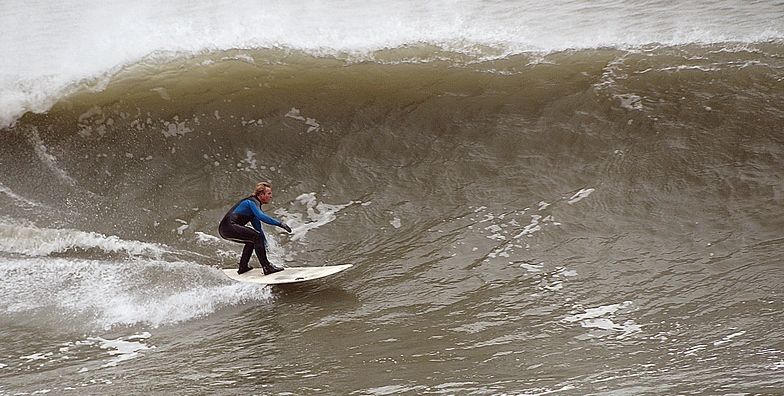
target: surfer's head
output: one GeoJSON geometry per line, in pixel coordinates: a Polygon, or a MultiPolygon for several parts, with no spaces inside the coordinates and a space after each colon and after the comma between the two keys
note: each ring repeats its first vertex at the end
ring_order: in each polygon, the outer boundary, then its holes
{"type": "Polygon", "coordinates": [[[261,204],[266,204],[271,201],[272,197],[271,185],[267,182],[261,182],[256,185],[254,192],[254,196],[258,198],[261,204]]]}
{"type": "Polygon", "coordinates": [[[270,188],[271,190],[271,185],[267,182],[259,182],[255,187],[253,196],[257,196],[260,193],[264,192],[265,188],[270,188]]]}

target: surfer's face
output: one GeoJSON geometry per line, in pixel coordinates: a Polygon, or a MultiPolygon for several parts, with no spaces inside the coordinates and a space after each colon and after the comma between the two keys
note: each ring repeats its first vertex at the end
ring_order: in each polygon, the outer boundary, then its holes
{"type": "Polygon", "coordinates": [[[271,201],[272,197],[272,193],[271,188],[268,187],[263,190],[265,191],[260,192],[257,196],[261,204],[267,204],[271,201]]]}

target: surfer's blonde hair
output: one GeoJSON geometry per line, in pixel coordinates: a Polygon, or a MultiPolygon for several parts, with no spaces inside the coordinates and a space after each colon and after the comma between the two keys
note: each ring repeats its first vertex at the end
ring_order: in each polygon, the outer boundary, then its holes
{"type": "Polygon", "coordinates": [[[272,189],[270,183],[266,182],[259,182],[255,187],[253,196],[257,196],[259,194],[263,192],[268,188],[272,189]]]}

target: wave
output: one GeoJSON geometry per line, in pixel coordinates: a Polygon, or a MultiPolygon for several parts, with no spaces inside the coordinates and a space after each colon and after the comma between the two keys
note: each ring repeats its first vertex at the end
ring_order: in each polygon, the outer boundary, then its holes
{"type": "MultiPolygon", "coordinates": [[[[650,66],[654,72],[719,70],[729,68],[741,69],[747,65],[774,66],[782,55],[782,41],[771,41],[758,43],[731,42],[716,44],[689,44],[677,46],[663,46],[659,44],[625,48],[605,48],[542,53],[530,52],[515,54],[489,49],[470,52],[457,52],[437,46],[422,44],[379,50],[363,56],[348,54],[318,56],[305,52],[288,49],[236,49],[198,54],[162,53],[147,56],[132,64],[123,64],[112,69],[77,78],[64,76],[60,82],[52,82],[48,78],[33,84],[14,82],[0,89],[0,101],[6,104],[0,111],[0,120],[5,130],[14,124],[26,112],[45,113],[58,103],[70,98],[102,92],[111,87],[121,90],[141,87],[158,95],[162,99],[171,101],[174,88],[164,86],[174,78],[183,79],[178,88],[195,89],[200,84],[216,82],[217,73],[226,73],[232,77],[242,79],[246,86],[238,87],[230,82],[226,87],[250,89],[248,77],[258,78],[258,73],[276,72],[318,74],[322,71],[354,65],[356,70],[363,65],[374,65],[377,70],[389,65],[432,64],[445,68],[458,67],[468,71],[511,75],[518,74],[538,64],[557,64],[567,67],[583,67],[586,61],[604,69],[608,78],[618,66],[628,67],[630,62],[640,58],[654,61],[650,66]]],[[[166,125],[171,135],[181,135],[187,131],[180,121],[166,125]]],[[[100,116],[100,108],[87,108],[79,116],[82,121],[100,116]]],[[[350,77],[349,73],[337,72],[343,77],[350,77]]],[[[363,80],[349,82],[354,85],[363,80]]]]}
{"type": "MultiPolygon", "coordinates": [[[[98,91],[85,90],[62,99],[43,115],[28,114],[3,132],[6,144],[0,155],[3,169],[0,192],[6,215],[39,223],[54,222],[58,228],[85,230],[132,240],[160,241],[169,246],[180,234],[214,229],[213,220],[253,182],[278,179],[299,195],[313,193],[322,195],[328,174],[330,186],[344,193],[325,202],[351,212],[350,203],[370,202],[385,181],[394,182],[392,170],[445,169],[455,173],[443,181],[478,173],[466,157],[490,169],[501,169],[524,155],[541,156],[556,147],[590,163],[589,152],[608,152],[605,164],[610,170],[626,163],[633,152],[658,143],[652,138],[663,131],[696,134],[711,130],[710,139],[683,138],[671,144],[679,150],[642,157],[634,167],[650,164],[653,157],[704,164],[710,168],[732,154],[731,142],[740,130],[750,140],[776,140],[781,83],[784,79],[784,46],[777,43],[660,47],[631,50],[606,49],[571,51],[544,56],[528,54],[482,62],[454,54],[434,53],[432,48],[387,51],[377,56],[384,62],[361,62],[313,57],[300,52],[241,50],[211,53],[161,63],[149,61],[126,68],[98,91]],[[693,156],[697,142],[710,148],[708,157],[693,156]],[[755,134],[739,127],[755,119],[755,134]],[[570,147],[568,136],[583,136],[570,147]]],[[[446,187],[418,177],[415,185],[433,192],[446,187]]],[[[567,187],[569,192],[596,187],[584,184],[567,187]]]]}
{"type": "MultiPolygon", "coordinates": [[[[510,54],[490,48],[460,52],[425,43],[379,49],[371,53],[316,54],[286,47],[223,50],[150,56],[114,71],[105,81],[58,96],[48,91],[31,91],[42,103],[56,102],[39,114],[27,113],[3,131],[4,145],[0,153],[0,209],[8,220],[0,224],[0,269],[8,279],[5,309],[14,320],[36,312],[46,321],[59,321],[65,311],[96,327],[142,324],[157,325],[187,320],[242,301],[244,293],[261,302],[266,294],[225,284],[214,267],[235,266],[240,246],[217,238],[216,227],[224,212],[260,180],[272,180],[276,195],[270,212],[292,224],[294,235],[268,234],[273,259],[308,265],[354,263],[360,289],[377,287],[394,278],[407,280],[412,294],[421,290],[421,275],[436,283],[482,269],[487,280],[508,280],[508,271],[545,273],[549,264],[572,261],[552,247],[575,242],[574,257],[590,252],[599,234],[609,242],[626,239],[666,257],[675,248],[679,260],[701,263],[780,236],[781,182],[781,127],[784,44],[777,42],[664,45],[654,44],[630,48],[613,47],[510,54]],[[41,289],[52,295],[37,304],[33,294],[41,289]],[[199,302],[183,311],[174,309],[188,299],[199,302]]],[[[616,331],[618,324],[596,317],[575,321],[616,331]]]]}
{"type": "Polygon", "coordinates": [[[137,326],[156,327],[204,317],[224,307],[251,302],[267,302],[271,297],[269,289],[231,282],[217,269],[188,262],[165,262],[153,260],[137,260],[126,262],[64,258],[50,258],[43,263],[38,259],[23,258],[19,259],[4,259],[0,269],[0,310],[3,322],[32,323],[38,326],[53,326],[74,331],[108,330],[117,327],[137,326]]]}
{"type": "Polygon", "coordinates": [[[46,257],[54,254],[71,253],[95,249],[104,254],[123,252],[130,257],[146,256],[161,259],[163,255],[173,252],[160,244],[121,240],[116,236],[108,236],[93,232],[85,232],[76,230],[39,228],[32,225],[27,226],[9,222],[0,222],[0,253],[18,254],[30,257],[46,257]]]}
{"type": "Polygon", "coordinates": [[[726,43],[758,43],[784,39],[784,11],[774,4],[725,1],[706,6],[699,4],[672,4],[668,2],[632,2],[621,4],[564,1],[552,2],[430,2],[425,5],[407,2],[319,2],[310,0],[291,4],[287,2],[193,2],[179,1],[163,4],[152,2],[86,2],[77,11],[59,4],[32,5],[24,3],[9,5],[0,15],[0,23],[7,28],[0,42],[0,52],[4,54],[0,69],[0,127],[7,127],[26,112],[44,113],[61,98],[86,88],[99,89],[112,77],[127,67],[152,59],[170,60],[232,50],[277,50],[300,52],[314,57],[343,58],[373,62],[383,60],[385,51],[420,52],[421,46],[438,48],[427,57],[439,57],[439,53],[458,54],[481,60],[506,58],[525,53],[547,54],[569,50],[608,48],[638,48],[654,44],[668,46],[726,43]]]}
{"type": "Polygon", "coordinates": [[[222,307],[252,301],[267,301],[269,292],[240,287],[232,284],[215,268],[197,264],[193,261],[179,261],[175,258],[198,258],[194,252],[180,252],[160,244],[123,240],[117,237],[68,229],[50,229],[4,221],[0,223],[0,252],[3,258],[0,264],[0,310],[5,320],[13,321],[23,317],[25,322],[72,327],[80,331],[138,325],[157,326],[189,320],[209,314],[222,307]]]}

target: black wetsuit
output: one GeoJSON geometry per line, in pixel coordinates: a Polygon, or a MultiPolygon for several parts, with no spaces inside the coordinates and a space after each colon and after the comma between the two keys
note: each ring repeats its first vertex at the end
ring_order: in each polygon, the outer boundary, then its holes
{"type": "Polygon", "coordinates": [[[244,272],[250,269],[248,263],[254,250],[265,273],[268,273],[270,268],[274,268],[267,259],[266,250],[267,242],[261,226],[261,221],[274,226],[281,226],[281,222],[265,214],[261,210],[261,203],[254,195],[242,200],[233,206],[224,217],[220,223],[219,228],[219,235],[225,239],[245,244],[239,265],[239,272],[244,272]],[[253,228],[245,226],[250,222],[253,228]]]}

